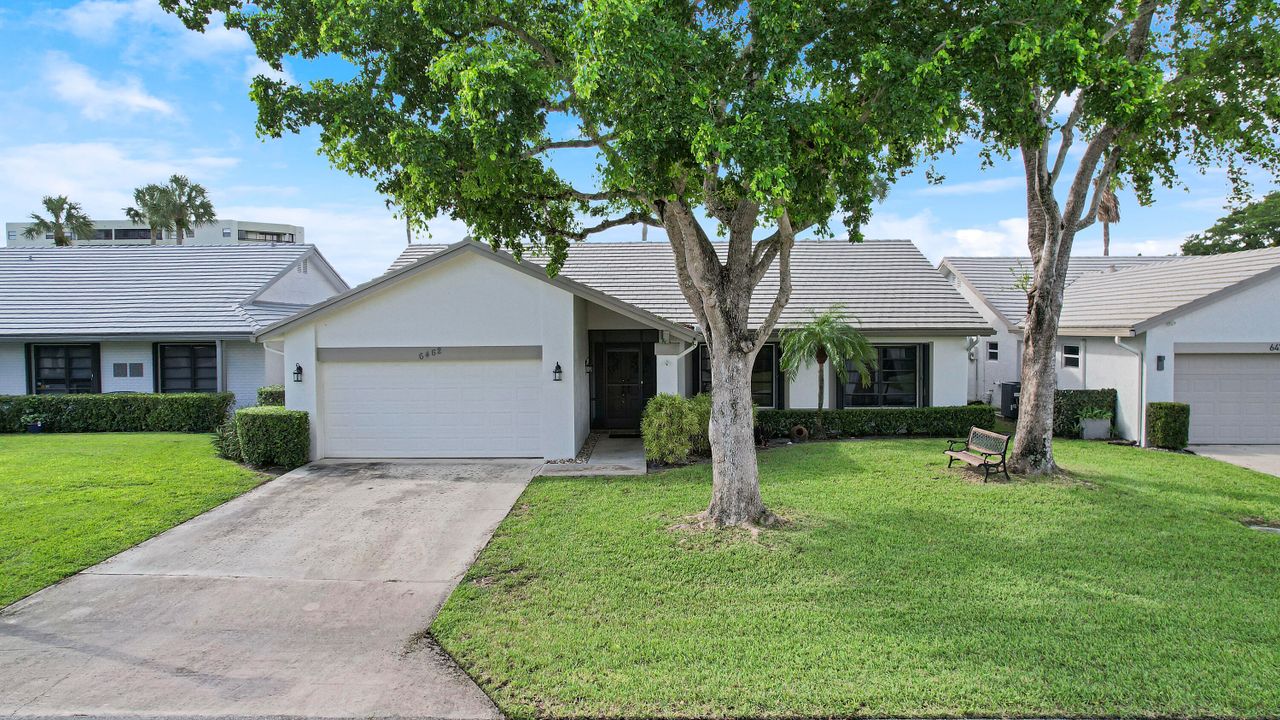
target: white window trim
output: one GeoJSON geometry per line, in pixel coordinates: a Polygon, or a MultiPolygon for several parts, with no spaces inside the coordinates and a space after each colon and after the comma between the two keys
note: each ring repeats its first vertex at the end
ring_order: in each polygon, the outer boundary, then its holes
{"type": "Polygon", "coordinates": [[[998,341],[987,341],[985,345],[985,357],[987,362],[999,362],[999,356],[1000,351],[998,341]],[[994,350],[995,357],[991,357],[994,350]]]}

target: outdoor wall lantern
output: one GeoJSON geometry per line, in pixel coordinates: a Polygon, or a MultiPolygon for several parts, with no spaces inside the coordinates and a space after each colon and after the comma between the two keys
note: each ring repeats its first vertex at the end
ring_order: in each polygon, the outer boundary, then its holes
{"type": "Polygon", "coordinates": [[[302,382],[303,376],[303,370],[300,364],[296,364],[294,370],[292,374],[294,383],[298,383],[302,382]]]}
{"type": "Polygon", "coordinates": [[[557,382],[562,381],[562,377],[563,373],[562,368],[559,362],[557,362],[553,370],[553,380],[557,382]]]}
{"type": "Polygon", "coordinates": [[[592,361],[589,353],[585,361],[585,369],[588,374],[592,372],[592,361]]]}

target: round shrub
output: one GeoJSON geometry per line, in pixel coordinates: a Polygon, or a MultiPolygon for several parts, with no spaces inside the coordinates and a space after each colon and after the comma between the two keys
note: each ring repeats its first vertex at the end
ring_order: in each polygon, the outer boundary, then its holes
{"type": "Polygon", "coordinates": [[[700,393],[689,400],[690,410],[694,416],[693,421],[696,429],[691,438],[692,449],[691,454],[697,456],[710,456],[709,424],[711,419],[712,403],[711,395],[707,393],[700,393]]]}
{"type": "Polygon", "coordinates": [[[285,391],[283,385],[270,385],[259,388],[257,392],[257,404],[260,406],[285,406],[285,391]]]}
{"type": "Polygon", "coordinates": [[[244,462],[258,466],[279,466],[291,469],[306,464],[309,460],[309,416],[305,411],[291,410],[276,406],[259,406],[241,409],[235,413],[235,432],[239,439],[241,456],[244,462]]]}
{"type": "Polygon", "coordinates": [[[1184,403],[1168,402],[1150,402],[1147,406],[1146,420],[1148,445],[1171,450],[1180,450],[1186,447],[1189,439],[1190,405],[1184,403]]]}
{"type": "MultiPolygon", "coordinates": [[[[699,432],[697,417],[691,400],[677,395],[663,393],[655,396],[649,400],[642,415],[641,430],[647,460],[670,464],[683,463],[688,461],[694,447],[693,437],[699,432]]],[[[704,437],[707,431],[704,426],[701,431],[704,437]]]]}

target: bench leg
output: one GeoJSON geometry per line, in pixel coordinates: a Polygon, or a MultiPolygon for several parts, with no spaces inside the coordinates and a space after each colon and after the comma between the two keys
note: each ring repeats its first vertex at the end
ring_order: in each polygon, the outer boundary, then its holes
{"type": "Polygon", "coordinates": [[[1011,482],[1011,479],[1007,470],[1007,465],[1006,461],[1001,463],[1001,468],[1005,477],[1007,481],[1011,482]]]}
{"type": "Polygon", "coordinates": [[[946,467],[951,468],[955,460],[955,458],[949,456],[948,466],[946,467]]]}

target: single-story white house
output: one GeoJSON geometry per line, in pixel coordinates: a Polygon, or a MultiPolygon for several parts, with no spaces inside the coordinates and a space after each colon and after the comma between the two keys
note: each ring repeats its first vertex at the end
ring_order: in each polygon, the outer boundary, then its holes
{"type": "Polygon", "coordinates": [[[283,359],[251,341],[254,334],[268,325],[349,288],[312,245],[239,245],[235,246],[100,246],[0,249],[0,394],[234,392],[237,406],[254,405],[258,387],[283,382],[283,359]]]}
{"type": "MultiPolygon", "coordinates": [[[[1119,392],[1115,431],[1126,439],[1144,441],[1145,406],[1147,402],[1174,401],[1191,404],[1191,443],[1280,444],[1280,313],[1275,312],[1280,295],[1280,247],[1200,257],[1124,258],[1073,258],[1059,326],[1058,383],[1061,388],[1114,388],[1119,392]]],[[[945,258],[940,268],[1000,331],[987,342],[1006,342],[993,351],[979,343],[971,366],[977,397],[984,400],[995,384],[1019,380],[1021,324],[1025,313],[1025,294],[1002,279],[1031,264],[1029,259],[991,258],[945,258]]]]}
{"type": "MultiPolygon", "coordinates": [[[[310,412],[314,458],[477,457],[572,458],[591,431],[636,433],[645,402],[658,392],[693,394],[708,389],[710,381],[694,319],[678,287],[671,247],[665,242],[575,244],[560,275],[549,277],[542,266],[468,240],[454,245],[410,245],[387,274],[263,330],[256,338],[284,353],[286,372],[298,378],[286,383],[286,406],[310,412]]],[[[827,407],[959,405],[966,403],[967,338],[993,330],[909,241],[800,241],[793,252],[793,296],[780,325],[802,324],[814,312],[842,303],[878,349],[880,363],[870,389],[853,382],[840,387],[829,377],[827,407]]],[[[775,341],[761,351],[752,380],[756,403],[765,408],[808,408],[817,406],[816,367],[789,380],[782,376],[775,341]]],[[[775,270],[763,280],[753,300],[753,319],[763,317],[778,285],[775,270]]]]}

